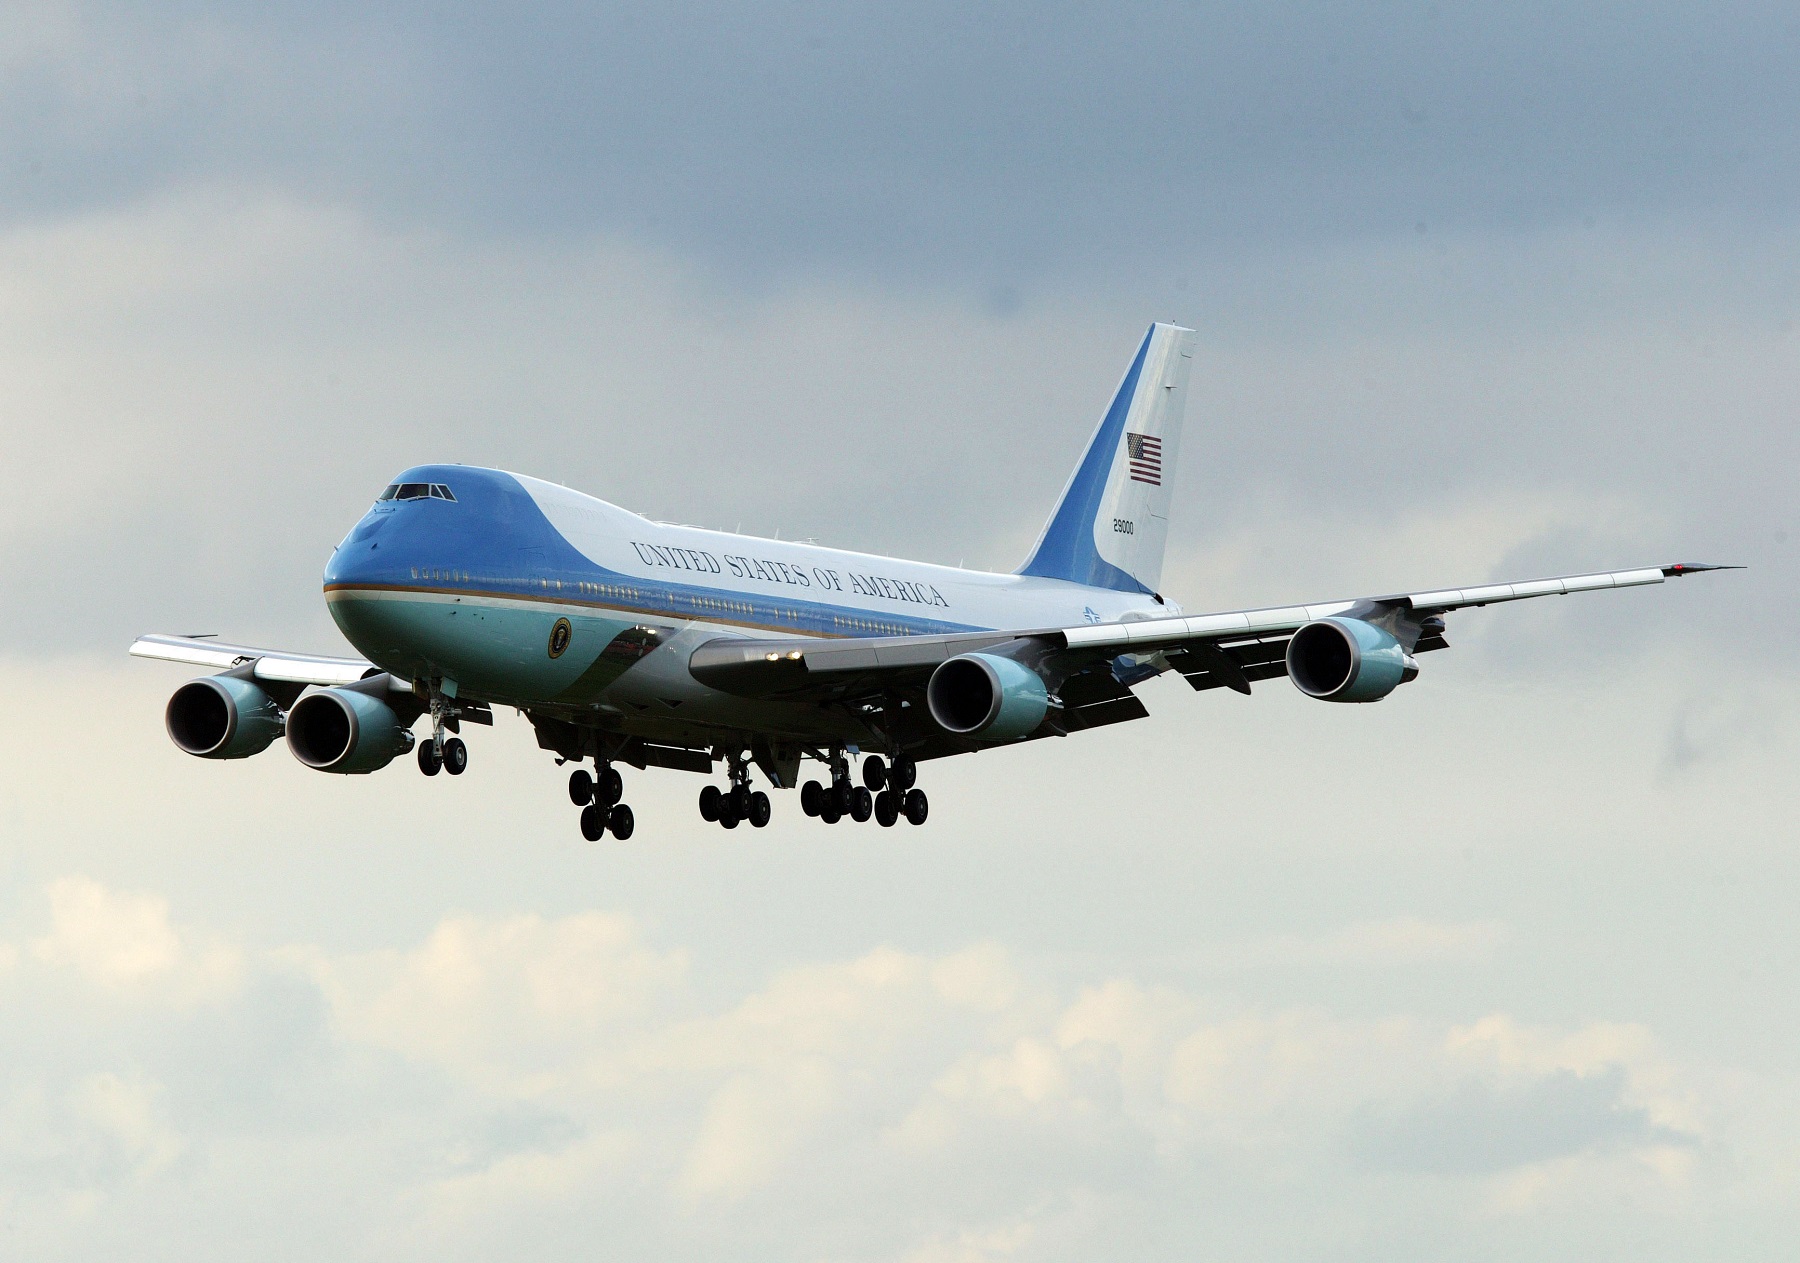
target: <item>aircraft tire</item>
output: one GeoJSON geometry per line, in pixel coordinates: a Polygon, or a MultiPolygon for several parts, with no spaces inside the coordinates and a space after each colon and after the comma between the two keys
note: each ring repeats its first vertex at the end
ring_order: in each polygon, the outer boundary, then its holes
{"type": "Polygon", "coordinates": [[[460,738],[452,737],[444,742],[442,754],[445,771],[454,776],[460,775],[466,770],[468,763],[468,755],[466,746],[460,738]]]}
{"type": "Polygon", "coordinates": [[[838,816],[850,814],[853,796],[852,786],[846,781],[835,781],[831,787],[829,800],[838,816]]]}
{"type": "Polygon", "coordinates": [[[874,797],[873,813],[878,824],[885,828],[894,826],[898,820],[900,809],[897,797],[892,791],[884,790],[874,797]]]}
{"type": "Polygon", "coordinates": [[[880,756],[872,755],[865,760],[862,770],[863,783],[868,790],[877,792],[885,789],[887,778],[887,768],[880,756]]]}
{"type": "Polygon", "coordinates": [[[569,796],[574,805],[585,806],[593,800],[595,787],[593,779],[585,769],[578,769],[571,773],[569,780],[569,796]]]}
{"type": "Polygon", "coordinates": [[[701,817],[708,822],[717,822],[721,816],[723,794],[716,785],[707,785],[699,793],[699,809],[701,817]]]}
{"type": "Polygon", "coordinates": [[[873,808],[873,798],[868,788],[859,787],[851,793],[850,815],[858,823],[866,822],[870,818],[873,808]]]}
{"type": "Polygon", "coordinates": [[[903,794],[914,786],[917,774],[916,765],[911,759],[903,755],[898,755],[890,765],[888,779],[890,787],[903,794]]]}
{"type": "Polygon", "coordinates": [[[632,835],[635,825],[632,809],[623,803],[612,807],[607,819],[607,824],[614,835],[621,841],[629,839],[632,835]]]}
{"type": "Polygon", "coordinates": [[[760,829],[768,825],[772,816],[772,807],[767,794],[761,791],[756,791],[750,797],[749,809],[747,818],[753,827],[760,829]]]}
{"type": "Polygon", "coordinates": [[[591,803],[581,811],[580,824],[583,837],[589,841],[598,841],[605,835],[607,823],[606,813],[596,805],[591,803]]]}
{"type": "Polygon", "coordinates": [[[736,812],[731,801],[727,799],[718,819],[718,823],[727,830],[733,830],[738,827],[742,819],[736,812]]]}
{"type": "Polygon", "coordinates": [[[835,800],[832,796],[827,796],[819,813],[819,818],[828,825],[837,823],[843,814],[838,810],[835,800]]]}
{"type": "Polygon", "coordinates": [[[623,790],[622,775],[614,768],[609,766],[601,770],[596,780],[595,799],[603,808],[609,810],[621,801],[623,790]]]}
{"type": "Polygon", "coordinates": [[[427,776],[436,776],[443,766],[441,756],[434,741],[427,740],[418,745],[418,764],[421,772],[427,776]]]}
{"type": "Polygon", "coordinates": [[[928,817],[929,807],[927,797],[923,791],[915,788],[906,793],[904,811],[909,822],[915,826],[923,825],[928,817]]]}
{"type": "Polygon", "coordinates": [[[803,811],[807,816],[816,817],[820,815],[824,796],[824,788],[815,780],[810,780],[802,787],[800,798],[803,811]]]}

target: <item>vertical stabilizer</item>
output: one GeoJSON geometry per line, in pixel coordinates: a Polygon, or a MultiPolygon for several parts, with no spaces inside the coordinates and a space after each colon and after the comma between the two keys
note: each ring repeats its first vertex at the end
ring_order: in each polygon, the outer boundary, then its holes
{"type": "Polygon", "coordinates": [[[1192,329],[1160,323],[1152,325],[1028,560],[1017,573],[1133,592],[1155,592],[1159,583],[1189,375],[1196,336],[1192,329]]]}

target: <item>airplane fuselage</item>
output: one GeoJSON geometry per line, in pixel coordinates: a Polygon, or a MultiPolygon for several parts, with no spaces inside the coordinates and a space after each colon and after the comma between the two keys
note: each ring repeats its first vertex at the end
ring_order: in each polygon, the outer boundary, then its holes
{"type": "Polygon", "coordinates": [[[359,652],[391,674],[496,703],[578,715],[599,713],[622,732],[702,744],[716,728],[752,724],[800,738],[830,740],[859,732],[852,721],[816,707],[752,701],[710,689],[691,678],[685,664],[693,646],[718,637],[881,637],[1101,623],[1179,612],[1147,593],[1127,593],[1057,580],[967,570],[656,522],[556,484],[472,466],[422,466],[403,473],[395,484],[409,493],[377,502],[337,548],[323,578],[332,618],[359,652]],[[445,487],[454,499],[413,490],[445,487]]]}

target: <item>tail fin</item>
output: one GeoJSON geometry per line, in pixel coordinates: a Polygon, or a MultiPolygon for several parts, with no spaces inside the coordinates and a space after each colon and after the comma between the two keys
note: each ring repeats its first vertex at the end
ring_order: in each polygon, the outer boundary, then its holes
{"type": "Polygon", "coordinates": [[[1178,456],[1187,384],[1196,335],[1192,329],[1157,322],[1153,324],[1066,487],[1029,560],[1017,573],[1133,592],[1155,592],[1160,579],[1173,480],[1178,456]]]}

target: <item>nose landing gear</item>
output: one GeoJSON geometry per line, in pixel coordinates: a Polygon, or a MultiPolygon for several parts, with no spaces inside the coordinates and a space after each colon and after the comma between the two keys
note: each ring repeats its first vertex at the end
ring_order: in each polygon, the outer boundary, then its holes
{"type": "Polygon", "coordinates": [[[446,726],[456,721],[459,714],[457,705],[437,690],[434,684],[430,704],[430,714],[432,722],[432,738],[418,745],[417,756],[420,771],[427,776],[436,776],[441,769],[453,776],[461,775],[468,767],[468,754],[466,746],[458,736],[445,737],[446,726]]]}

